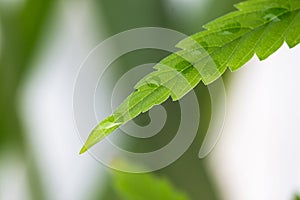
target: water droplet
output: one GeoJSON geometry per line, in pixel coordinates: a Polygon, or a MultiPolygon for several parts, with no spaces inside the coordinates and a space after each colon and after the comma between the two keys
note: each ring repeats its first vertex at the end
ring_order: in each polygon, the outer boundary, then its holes
{"type": "Polygon", "coordinates": [[[206,50],[208,50],[209,46],[207,42],[203,41],[202,41],[200,42],[199,43],[200,47],[201,47],[206,50]]]}
{"type": "Polygon", "coordinates": [[[283,8],[268,8],[270,9],[266,9],[263,13],[263,19],[267,21],[273,21],[277,22],[281,20],[280,18],[281,16],[282,15],[287,12],[287,10],[283,8]]]}
{"type": "Polygon", "coordinates": [[[125,122],[125,118],[128,119],[130,117],[128,113],[123,113],[125,112],[121,113],[115,113],[113,114],[115,121],[114,119],[114,123],[118,123],[120,125],[125,122]]]}
{"type": "Polygon", "coordinates": [[[99,129],[101,129],[105,130],[113,128],[122,124],[120,122],[116,122],[116,117],[112,115],[110,116],[105,120],[100,123],[99,129]]]}
{"type": "Polygon", "coordinates": [[[241,29],[242,28],[240,23],[238,22],[234,22],[236,23],[227,24],[220,29],[223,31],[219,32],[223,35],[228,35],[236,33],[238,33],[241,29]]]}
{"type": "Polygon", "coordinates": [[[101,129],[105,129],[105,130],[113,128],[118,126],[122,124],[121,123],[111,122],[105,122],[101,124],[101,129]]]}
{"type": "Polygon", "coordinates": [[[178,71],[180,71],[184,69],[185,68],[187,68],[185,67],[191,63],[186,60],[190,60],[192,60],[188,57],[192,55],[186,55],[182,58],[185,59],[185,60],[183,60],[175,65],[174,68],[178,71]]]}
{"type": "Polygon", "coordinates": [[[147,85],[150,87],[158,87],[159,86],[161,82],[159,77],[155,76],[151,77],[151,78],[147,80],[147,85]]]}

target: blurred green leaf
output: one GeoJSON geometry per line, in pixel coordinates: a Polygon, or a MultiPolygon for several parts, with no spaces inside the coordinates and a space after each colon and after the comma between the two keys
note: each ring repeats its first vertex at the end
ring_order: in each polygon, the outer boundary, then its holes
{"type": "Polygon", "coordinates": [[[188,200],[189,198],[183,193],[177,190],[167,179],[156,176],[152,174],[130,174],[119,172],[114,172],[115,188],[119,194],[120,197],[125,200],[188,200]]]}
{"type": "Polygon", "coordinates": [[[213,21],[204,26],[207,30],[203,31],[185,39],[178,43],[177,47],[181,48],[182,50],[167,57],[154,67],[156,71],[143,78],[136,86],[136,90],[115,110],[113,114],[105,119],[97,125],[88,138],[80,153],[83,153],[93,146],[119,127],[140,114],[146,112],[154,106],[162,103],[171,96],[174,101],[179,99],[191,90],[202,80],[205,84],[210,84],[222,75],[228,67],[233,71],[237,70],[253,57],[255,53],[262,60],[266,59],[279,48],[286,41],[290,47],[296,46],[300,41],[300,0],[294,0],[287,1],[283,0],[252,0],[235,5],[239,10],[228,14],[213,21]]]}

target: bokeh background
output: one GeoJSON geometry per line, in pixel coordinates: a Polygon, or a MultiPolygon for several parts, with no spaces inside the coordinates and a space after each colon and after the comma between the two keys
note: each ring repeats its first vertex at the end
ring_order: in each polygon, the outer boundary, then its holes
{"type": "MultiPolygon", "coordinates": [[[[161,27],[173,29],[189,35],[200,31],[203,24],[234,9],[232,5],[238,0],[153,0],[149,1],[131,0],[122,1],[109,0],[0,0],[0,200],[55,199],[89,200],[132,199],[168,199],[240,200],[293,199],[293,195],[300,191],[300,159],[299,152],[300,140],[298,122],[300,118],[300,96],[298,87],[300,70],[298,66],[299,47],[289,50],[285,45],[265,62],[260,62],[255,58],[242,69],[234,74],[226,73],[225,78],[227,93],[227,116],[223,133],[216,147],[207,158],[199,160],[197,155],[210,121],[210,101],[207,88],[200,84],[195,89],[201,111],[201,119],[197,137],[186,153],[170,166],[152,173],[135,175],[116,172],[103,166],[88,154],[79,156],[78,152],[82,144],[76,131],[72,107],[73,87],[80,64],[91,50],[101,41],[119,32],[138,27],[161,27]]],[[[169,53],[148,49],[130,53],[118,59],[114,64],[118,68],[111,80],[115,80],[134,66],[149,62],[157,62],[169,53]]],[[[168,112],[169,123],[159,137],[147,143],[138,140],[130,141],[128,145],[134,150],[144,150],[153,146],[160,146],[172,137],[178,117],[178,104],[168,101],[163,105],[168,112]]],[[[149,124],[149,117],[146,113],[134,121],[141,125],[149,124]]]]}

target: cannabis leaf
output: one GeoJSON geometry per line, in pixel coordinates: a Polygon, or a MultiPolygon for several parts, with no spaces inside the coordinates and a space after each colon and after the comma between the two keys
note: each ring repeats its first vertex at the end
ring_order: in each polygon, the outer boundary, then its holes
{"type": "Polygon", "coordinates": [[[84,153],[88,149],[119,127],[140,114],[147,111],[155,105],[161,104],[171,96],[174,101],[179,99],[191,90],[201,81],[206,85],[211,83],[221,76],[225,72],[228,67],[231,71],[235,71],[241,67],[247,62],[256,54],[260,60],[264,60],[277,50],[285,41],[291,49],[300,42],[300,0],[250,0],[234,5],[239,10],[221,17],[209,23],[204,26],[205,30],[180,41],[177,45],[181,50],[165,58],[161,62],[154,66],[155,71],[143,78],[135,87],[136,91],[133,92],[112,114],[97,125],[88,138],[81,150],[80,153],[84,153]]]}

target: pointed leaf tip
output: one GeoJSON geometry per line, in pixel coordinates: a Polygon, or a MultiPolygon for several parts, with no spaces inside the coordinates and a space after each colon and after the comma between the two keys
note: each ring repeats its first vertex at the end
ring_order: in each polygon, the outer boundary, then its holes
{"type": "Polygon", "coordinates": [[[81,148],[81,149],[79,153],[80,155],[84,153],[88,150],[85,145],[81,148]]]}

